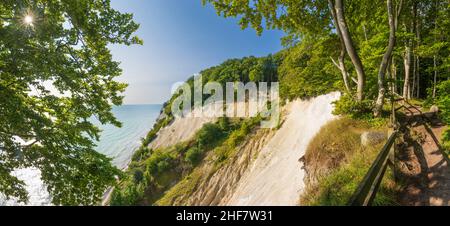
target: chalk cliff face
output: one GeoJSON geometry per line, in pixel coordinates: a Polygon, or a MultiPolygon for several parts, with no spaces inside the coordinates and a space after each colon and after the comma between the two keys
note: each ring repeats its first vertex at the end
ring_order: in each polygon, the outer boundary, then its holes
{"type": "Polygon", "coordinates": [[[288,105],[289,112],[282,127],[276,133],[270,141],[263,148],[250,168],[242,177],[233,196],[227,203],[227,205],[296,205],[299,197],[304,187],[304,172],[302,169],[302,165],[299,160],[304,155],[310,140],[319,132],[320,128],[335,117],[332,113],[333,109],[332,102],[336,101],[339,97],[339,93],[334,93],[303,101],[298,100],[288,105]]]}
{"type": "Polygon", "coordinates": [[[193,117],[197,113],[194,111],[185,117],[176,118],[171,124],[163,128],[159,131],[157,136],[155,140],[150,143],[149,147],[153,149],[162,148],[172,146],[180,142],[186,141],[193,137],[198,130],[201,129],[204,124],[213,122],[217,120],[217,118],[197,117],[193,117]]]}
{"type": "MultiPolygon", "coordinates": [[[[205,162],[198,167],[197,172],[201,172],[201,179],[194,185],[195,189],[173,198],[169,204],[176,205],[253,205],[261,206],[268,205],[296,205],[304,187],[304,171],[299,160],[304,155],[309,142],[313,138],[323,125],[336,118],[332,115],[333,107],[332,103],[340,98],[340,94],[336,92],[306,100],[296,100],[285,105],[282,110],[282,126],[277,129],[259,129],[248,135],[245,141],[238,147],[235,155],[231,156],[227,163],[217,168],[212,160],[208,161],[208,156],[205,162]]],[[[160,131],[159,135],[152,145],[158,145],[162,142],[158,139],[165,139],[173,134],[183,134],[183,139],[189,139],[188,135],[192,136],[204,123],[211,122],[206,119],[196,121],[180,119],[172,124],[160,131]]],[[[177,139],[173,139],[165,145],[175,144],[177,139]]]]}

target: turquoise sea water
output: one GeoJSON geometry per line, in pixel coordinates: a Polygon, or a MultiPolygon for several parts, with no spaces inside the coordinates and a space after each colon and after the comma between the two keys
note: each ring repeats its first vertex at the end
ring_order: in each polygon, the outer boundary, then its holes
{"type": "Polygon", "coordinates": [[[101,153],[113,158],[113,164],[120,168],[125,168],[132,156],[136,148],[140,146],[141,142],[141,138],[145,137],[148,132],[152,127],[156,119],[159,115],[162,105],[124,105],[122,106],[114,107],[113,112],[117,119],[122,123],[122,127],[118,128],[112,125],[102,125],[98,122],[93,122],[102,129],[101,137],[99,142],[96,142],[97,145],[96,150],[101,153]]]}

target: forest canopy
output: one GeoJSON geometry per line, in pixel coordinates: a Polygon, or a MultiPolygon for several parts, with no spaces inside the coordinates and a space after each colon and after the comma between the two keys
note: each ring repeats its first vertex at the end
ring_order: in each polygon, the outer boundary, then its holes
{"type": "Polygon", "coordinates": [[[450,0],[396,0],[374,1],[365,0],[359,1],[333,0],[321,1],[299,0],[253,0],[249,1],[231,0],[202,0],[202,4],[211,4],[220,16],[239,18],[239,25],[244,29],[252,26],[260,36],[264,29],[281,29],[287,34],[283,42],[304,50],[298,56],[316,64],[298,64],[301,62],[293,62],[291,67],[280,70],[289,71],[290,85],[289,97],[294,97],[309,90],[302,81],[308,76],[308,80],[315,80],[312,76],[324,82],[330,81],[329,75],[339,73],[343,91],[355,101],[351,109],[372,110],[375,117],[381,117],[386,98],[400,95],[407,99],[415,98],[430,99],[429,103],[438,105],[445,116],[449,110],[446,104],[450,94],[446,89],[450,75],[450,0]],[[314,73],[303,73],[309,71],[314,73]]]}

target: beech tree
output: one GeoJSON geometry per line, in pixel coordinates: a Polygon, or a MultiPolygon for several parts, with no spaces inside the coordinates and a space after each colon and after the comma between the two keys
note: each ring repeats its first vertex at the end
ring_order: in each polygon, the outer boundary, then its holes
{"type": "Polygon", "coordinates": [[[280,29],[286,32],[288,38],[295,37],[301,42],[307,36],[312,36],[319,40],[324,37],[332,38],[333,33],[339,38],[339,44],[335,47],[340,49],[339,55],[334,57],[334,50],[329,50],[331,60],[341,74],[345,90],[351,93],[355,92],[356,101],[362,101],[368,97],[374,104],[374,114],[379,117],[383,108],[385,96],[389,92],[397,92],[397,84],[403,82],[403,94],[404,98],[423,97],[426,89],[422,85],[428,83],[428,74],[430,56],[432,60],[434,88],[439,82],[439,70],[444,70],[448,56],[444,54],[448,44],[444,33],[448,31],[446,26],[449,4],[448,0],[424,0],[349,1],[339,0],[316,1],[298,0],[254,0],[250,1],[228,0],[202,0],[203,4],[210,3],[214,6],[219,16],[230,17],[238,17],[242,28],[253,27],[260,35],[264,27],[268,29],[280,29]],[[350,61],[353,68],[347,67],[350,61]],[[355,91],[352,83],[356,83],[355,91]],[[403,60],[399,61],[399,55],[403,60]]]}
{"type": "Polygon", "coordinates": [[[27,201],[28,195],[24,188],[24,182],[16,178],[12,173],[16,169],[28,167],[39,169],[54,204],[61,205],[86,205],[97,204],[107,187],[113,185],[120,171],[111,164],[111,159],[95,151],[93,140],[99,139],[99,129],[92,124],[90,119],[94,117],[104,124],[109,123],[121,126],[111,112],[112,106],[122,104],[122,94],[127,85],[113,80],[122,73],[118,62],[113,61],[111,54],[107,47],[111,44],[141,44],[142,40],[132,35],[139,27],[132,19],[132,15],[120,13],[112,8],[109,0],[3,0],[0,4],[0,192],[8,198],[16,198],[21,201],[27,201]]]}
{"type": "MultiPolygon", "coordinates": [[[[346,8],[355,8],[370,11],[375,14],[380,10],[379,3],[373,3],[369,1],[350,2],[342,0],[314,1],[280,0],[259,0],[249,1],[203,0],[203,3],[209,2],[215,7],[219,15],[226,17],[240,17],[240,24],[242,28],[253,27],[259,35],[262,32],[264,23],[267,29],[279,29],[283,30],[289,34],[295,33],[299,36],[310,34],[317,36],[332,33],[336,33],[340,41],[341,52],[337,62],[333,60],[334,63],[341,72],[346,89],[350,91],[351,81],[356,81],[356,100],[363,101],[365,97],[365,87],[367,74],[356,43],[355,38],[357,32],[358,26],[351,26],[347,20],[353,20],[367,14],[355,12],[347,13],[346,8]],[[346,55],[350,58],[356,74],[356,79],[352,79],[345,65],[345,59],[346,55]],[[379,8],[372,8],[364,9],[364,7],[372,4],[379,8]]],[[[386,44],[388,48],[379,68],[379,97],[377,103],[377,110],[383,104],[385,90],[384,92],[385,75],[390,62],[395,43],[396,22],[400,6],[402,5],[402,1],[399,2],[387,1],[387,6],[383,7],[389,21],[391,36],[386,44]]],[[[364,31],[367,40],[367,30],[364,31]]]]}

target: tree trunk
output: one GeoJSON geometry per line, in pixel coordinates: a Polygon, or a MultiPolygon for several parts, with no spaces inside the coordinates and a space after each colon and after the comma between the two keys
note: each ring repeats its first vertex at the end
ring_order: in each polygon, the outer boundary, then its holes
{"type": "Polygon", "coordinates": [[[343,0],[336,0],[335,8],[337,20],[336,23],[341,31],[342,36],[342,40],[344,41],[347,53],[349,56],[355,68],[357,75],[357,82],[358,80],[357,89],[357,100],[360,101],[364,100],[364,94],[365,80],[366,78],[364,68],[360,58],[354,46],[354,44],[350,34],[344,14],[344,7],[343,0]]]}
{"type": "Polygon", "coordinates": [[[415,55],[411,58],[413,58],[413,64],[412,77],[413,75],[412,80],[413,78],[411,89],[408,91],[410,91],[408,95],[410,96],[410,98],[415,96],[416,90],[416,86],[417,70],[417,58],[415,55]]]}
{"type": "Polygon", "coordinates": [[[417,66],[416,71],[417,75],[416,82],[417,85],[416,90],[416,98],[420,98],[420,59],[418,55],[417,58],[417,66]]]}
{"type": "Polygon", "coordinates": [[[405,49],[404,61],[405,73],[405,77],[403,89],[403,98],[408,99],[410,99],[410,81],[411,55],[411,47],[409,45],[408,43],[405,49]]]}
{"type": "MultiPolygon", "coordinates": [[[[392,83],[392,91],[393,93],[397,93],[398,92],[397,83],[397,67],[395,59],[395,58],[392,54],[391,59],[391,75],[393,80],[392,83]]],[[[399,15],[401,14],[403,7],[403,0],[399,0],[398,5],[397,4],[394,18],[395,20],[395,29],[397,32],[398,28],[399,20],[399,15]]]]}
{"type": "Polygon", "coordinates": [[[386,90],[385,87],[385,79],[386,73],[395,45],[396,39],[396,35],[394,14],[394,10],[392,0],[387,0],[387,8],[389,20],[390,33],[389,38],[389,42],[388,47],[382,59],[378,75],[378,91],[379,89],[378,97],[376,102],[375,111],[375,116],[377,117],[381,116],[382,111],[384,103],[386,90]]]}
{"type": "Polygon", "coordinates": [[[432,96],[434,100],[436,97],[436,92],[437,78],[438,74],[437,69],[437,59],[436,54],[433,58],[434,75],[433,84],[433,92],[432,96]]]}
{"type": "Polygon", "coordinates": [[[391,70],[393,71],[391,72],[393,80],[392,87],[392,91],[395,93],[399,92],[397,90],[397,67],[395,59],[395,57],[392,57],[391,70]]]}
{"type": "MultiPolygon", "coordinates": [[[[416,54],[417,55],[416,58],[417,59],[416,66],[416,85],[417,83],[416,92],[416,98],[420,98],[420,80],[421,82],[420,73],[420,57],[416,54]]],[[[421,43],[421,25],[419,15],[418,8],[417,6],[415,7],[416,13],[415,19],[416,17],[416,33],[417,43],[417,47],[419,47],[421,43]]]]}
{"type": "Polygon", "coordinates": [[[342,34],[341,30],[337,22],[337,18],[335,9],[332,0],[328,0],[328,3],[330,11],[332,15],[333,20],[335,24],[336,30],[336,32],[340,40],[341,49],[340,54],[338,58],[338,63],[336,63],[332,58],[332,60],[335,65],[340,71],[342,75],[345,87],[348,92],[351,93],[351,87],[349,79],[349,74],[346,68],[345,61],[345,57],[346,51],[345,42],[343,41],[342,34]]]}

